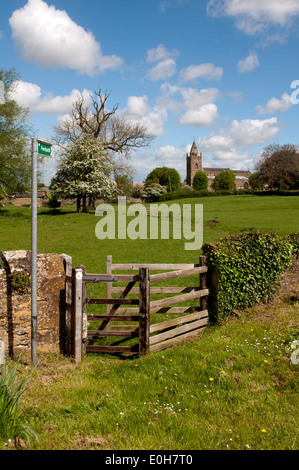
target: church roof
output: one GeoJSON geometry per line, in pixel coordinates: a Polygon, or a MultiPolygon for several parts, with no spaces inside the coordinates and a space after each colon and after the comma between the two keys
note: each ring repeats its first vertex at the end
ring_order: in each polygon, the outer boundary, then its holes
{"type": "Polygon", "coordinates": [[[193,143],[190,151],[190,155],[191,154],[193,153],[198,154],[198,150],[196,145],[194,141],[193,143]]]}

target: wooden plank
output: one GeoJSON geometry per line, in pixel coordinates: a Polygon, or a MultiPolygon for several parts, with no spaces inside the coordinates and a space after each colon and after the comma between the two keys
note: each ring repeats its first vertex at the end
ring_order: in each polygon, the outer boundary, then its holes
{"type": "Polygon", "coordinates": [[[108,315],[87,314],[87,319],[90,321],[97,321],[102,320],[107,322],[112,321],[139,321],[139,315],[108,315]]]}
{"type": "Polygon", "coordinates": [[[198,298],[203,296],[207,296],[209,294],[209,290],[207,289],[203,289],[205,290],[200,290],[192,292],[185,294],[175,296],[157,300],[150,302],[150,308],[151,310],[165,305],[169,305],[185,301],[192,299],[198,298]]]}
{"type": "MultiPolygon", "coordinates": [[[[199,276],[199,285],[201,289],[203,289],[207,288],[207,273],[201,273],[199,276]]],[[[201,297],[200,300],[200,308],[201,310],[205,310],[207,307],[207,298],[205,297],[201,297]]],[[[206,262],[206,256],[201,255],[199,258],[199,265],[201,266],[205,266],[206,262]]]]}
{"type": "Polygon", "coordinates": [[[190,331],[192,330],[196,330],[202,327],[203,326],[207,325],[208,319],[204,318],[197,321],[192,322],[181,326],[178,326],[167,331],[163,333],[158,334],[154,336],[150,337],[150,345],[154,344],[161,341],[177,336],[190,331]]]}
{"type": "Polygon", "coordinates": [[[152,270],[171,270],[176,269],[174,270],[188,269],[196,267],[200,266],[199,265],[193,264],[162,264],[146,263],[144,264],[112,264],[112,271],[115,270],[139,270],[141,267],[148,268],[152,270]]]}
{"type": "MultiPolygon", "coordinates": [[[[166,306],[162,307],[150,308],[150,314],[159,313],[173,313],[175,314],[189,312],[193,312],[198,311],[198,306],[181,306],[177,307],[166,306]]],[[[119,308],[118,311],[119,314],[134,314],[139,312],[139,309],[134,307],[129,308],[125,307],[123,308],[119,308]]]]}
{"type": "Polygon", "coordinates": [[[114,346],[105,346],[91,345],[87,345],[87,352],[106,353],[122,353],[120,352],[127,353],[132,353],[136,354],[138,351],[136,347],[114,346]]]}
{"type": "Polygon", "coordinates": [[[173,327],[177,325],[187,323],[195,320],[204,318],[208,317],[208,312],[206,309],[205,311],[201,311],[197,312],[177,318],[157,323],[150,326],[150,333],[151,333],[164,330],[168,328],[173,327]]]}
{"type": "Polygon", "coordinates": [[[133,331],[119,331],[103,330],[99,331],[95,330],[89,330],[88,333],[88,338],[90,337],[94,338],[111,337],[137,337],[139,336],[139,332],[133,331]]]}
{"type": "Polygon", "coordinates": [[[207,272],[208,268],[205,266],[201,266],[203,267],[194,267],[190,269],[181,270],[177,271],[171,271],[169,272],[150,275],[150,282],[154,282],[175,278],[207,272]]]}
{"type": "MultiPolygon", "coordinates": [[[[191,292],[195,290],[200,290],[200,288],[198,287],[182,287],[184,286],[172,287],[168,286],[162,287],[153,286],[150,290],[151,295],[152,294],[161,293],[186,293],[191,292]]],[[[124,288],[125,287],[112,287],[111,290],[111,294],[115,294],[123,292],[124,288]]],[[[131,294],[136,294],[140,292],[138,287],[131,289],[131,294]]],[[[107,284],[107,286],[110,285],[111,284],[107,284]]]]}
{"type": "Polygon", "coordinates": [[[109,325],[109,330],[118,331],[138,331],[139,327],[139,325],[131,324],[127,325],[121,324],[122,325],[116,324],[113,324],[109,325]]]}
{"type": "Polygon", "coordinates": [[[139,285],[140,292],[139,295],[139,356],[147,354],[149,347],[149,336],[150,316],[150,312],[149,308],[150,304],[150,297],[149,268],[140,268],[139,273],[140,280],[139,285]]]}
{"type": "Polygon", "coordinates": [[[88,303],[91,304],[104,304],[121,305],[123,304],[128,305],[139,305],[139,300],[137,299],[133,299],[115,298],[117,299],[109,298],[111,299],[103,298],[91,298],[93,299],[88,299],[88,303]]]}
{"type": "Polygon", "coordinates": [[[187,339],[195,337],[199,334],[203,333],[205,329],[205,327],[200,328],[202,329],[195,330],[182,335],[177,337],[172,338],[156,344],[150,346],[150,352],[154,352],[169,348],[178,343],[180,343],[187,339]]]}
{"type": "MultiPolygon", "coordinates": [[[[108,276],[112,276],[112,255],[108,255],[106,258],[106,273],[108,276]]],[[[106,283],[106,298],[111,298],[112,288],[112,283],[108,282],[110,283],[106,283]]],[[[107,303],[106,308],[106,312],[108,315],[110,308],[108,304],[107,303]]]]}
{"type": "Polygon", "coordinates": [[[117,274],[118,281],[116,282],[139,282],[139,275],[137,274],[117,274]]]}
{"type": "MultiPolygon", "coordinates": [[[[126,287],[125,291],[123,292],[118,300],[122,299],[123,300],[133,287],[135,283],[136,282],[129,282],[129,283],[126,287]]],[[[120,304],[114,304],[108,315],[108,317],[112,317],[117,311],[119,307],[120,304]]],[[[105,328],[109,323],[109,319],[104,319],[98,329],[99,330],[104,330],[105,328]]],[[[96,339],[91,339],[89,343],[89,344],[93,344],[95,340],[96,339]]]]}
{"type": "Polygon", "coordinates": [[[111,276],[104,274],[93,274],[85,273],[83,279],[85,283],[105,282],[118,282],[118,276],[111,276]]]}

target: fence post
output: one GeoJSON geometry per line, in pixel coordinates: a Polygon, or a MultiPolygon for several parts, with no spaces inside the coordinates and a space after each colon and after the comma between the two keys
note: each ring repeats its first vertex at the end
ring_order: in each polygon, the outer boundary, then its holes
{"type": "Polygon", "coordinates": [[[82,268],[72,268],[72,316],[71,327],[72,339],[71,344],[72,354],[76,362],[80,362],[82,359],[82,334],[83,306],[83,298],[82,294],[83,280],[83,272],[82,268]]]}
{"type": "MultiPolygon", "coordinates": [[[[86,293],[86,283],[82,281],[82,355],[86,355],[87,335],[87,328],[88,330],[87,321],[87,314],[86,293]]],[[[82,265],[79,266],[81,267],[83,276],[86,274],[86,267],[82,265]]]]}
{"type": "MultiPolygon", "coordinates": [[[[106,260],[106,274],[108,275],[112,275],[112,255],[107,255],[106,260]]],[[[112,298],[112,284],[111,282],[107,282],[106,285],[106,298],[112,298]]],[[[108,315],[111,309],[111,305],[107,304],[106,307],[106,314],[108,315]]],[[[109,324],[108,322],[107,327],[109,324]]]]}
{"type": "Polygon", "coordinates": [[[71,315],[72,293],[72,257],[66,254],[61,254],[60,256],[63,261],[66,279],[65,282],[65,291],[63,294],[64,298],[62,299],[61,306],[62,308],[60,321],[61,323],[61,349],[65,355],[71,355],[71,315]]]}
{"type": "MultiPolygon", "coordinates": [[[[219,268],[215,267],[209,267],[207,279],[208,286],[209,290],[208,305],[209,315],[209,319],[211,323],[219,323],[220,319],[219,310],[219,300],[218,302],[219,295],[220,273],[219,268]]],[[[211,243],[212,244],[206,245],[206,249],[210,252],[217,251],[217,248],[215,244],[211,243]]]]}
{"type": "MultiPolygon", "coordinates": [[[[207,277],[206,273],[200,273],[199,276],[199,286],[201,290],[204,289],[206,289],[207,283],[207,277]]],[[[200,297],[200,309],[201,311],[206,309],[207,307],[207,301],[206,297],[200,297]]],[[[206,260],[206,256],[202,255],[199,258],[199,265],[202,266],[200,267],[205,266],[206,260]]]]}
{"type": "Polygon", "coordinates": [[[150,320],[150,293],[149,272],[149,268],[140,268],[139,271],[139,356],[148,354],[149,348],[149,342],[150,320]]]}

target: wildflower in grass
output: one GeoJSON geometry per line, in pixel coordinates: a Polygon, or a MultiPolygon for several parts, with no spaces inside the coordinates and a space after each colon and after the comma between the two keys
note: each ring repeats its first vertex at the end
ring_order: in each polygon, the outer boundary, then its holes
{"type": "Polygon", "coordinates": [[[261,432],[266,433],[266,429],[261,429],[261,432]]]}
{"type": "Polygon", "coordinates": [[[214,381],[214,378],[209,378],[209,381],[212,382],[214,381]]]}

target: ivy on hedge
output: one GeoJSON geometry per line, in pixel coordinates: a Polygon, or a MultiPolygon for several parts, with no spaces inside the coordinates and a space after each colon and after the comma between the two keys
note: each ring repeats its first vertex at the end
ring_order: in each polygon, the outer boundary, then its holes
{"type": "Polygon", "coordinates": [[[217,295],[212,289],[216,287],[211,285],[211,298],[214,299],[213,305],[217,305],[217,313],[213,312],[219,322],[233,312],[247,308],[257,303],[267,302],[277,290],[279,285],[279,276],[287,269],[291,262],[293,252],[298,252],[298,234],[282,237],[276,234],[272,234],[254,231],[231,236],[221,239],[215,244],[207,244],[203,246],[203,253],[207,258],[206,263],[210,271],[218,274],[217,295]],[[215,295],[218,296],[215,304],[215,295]]]}

